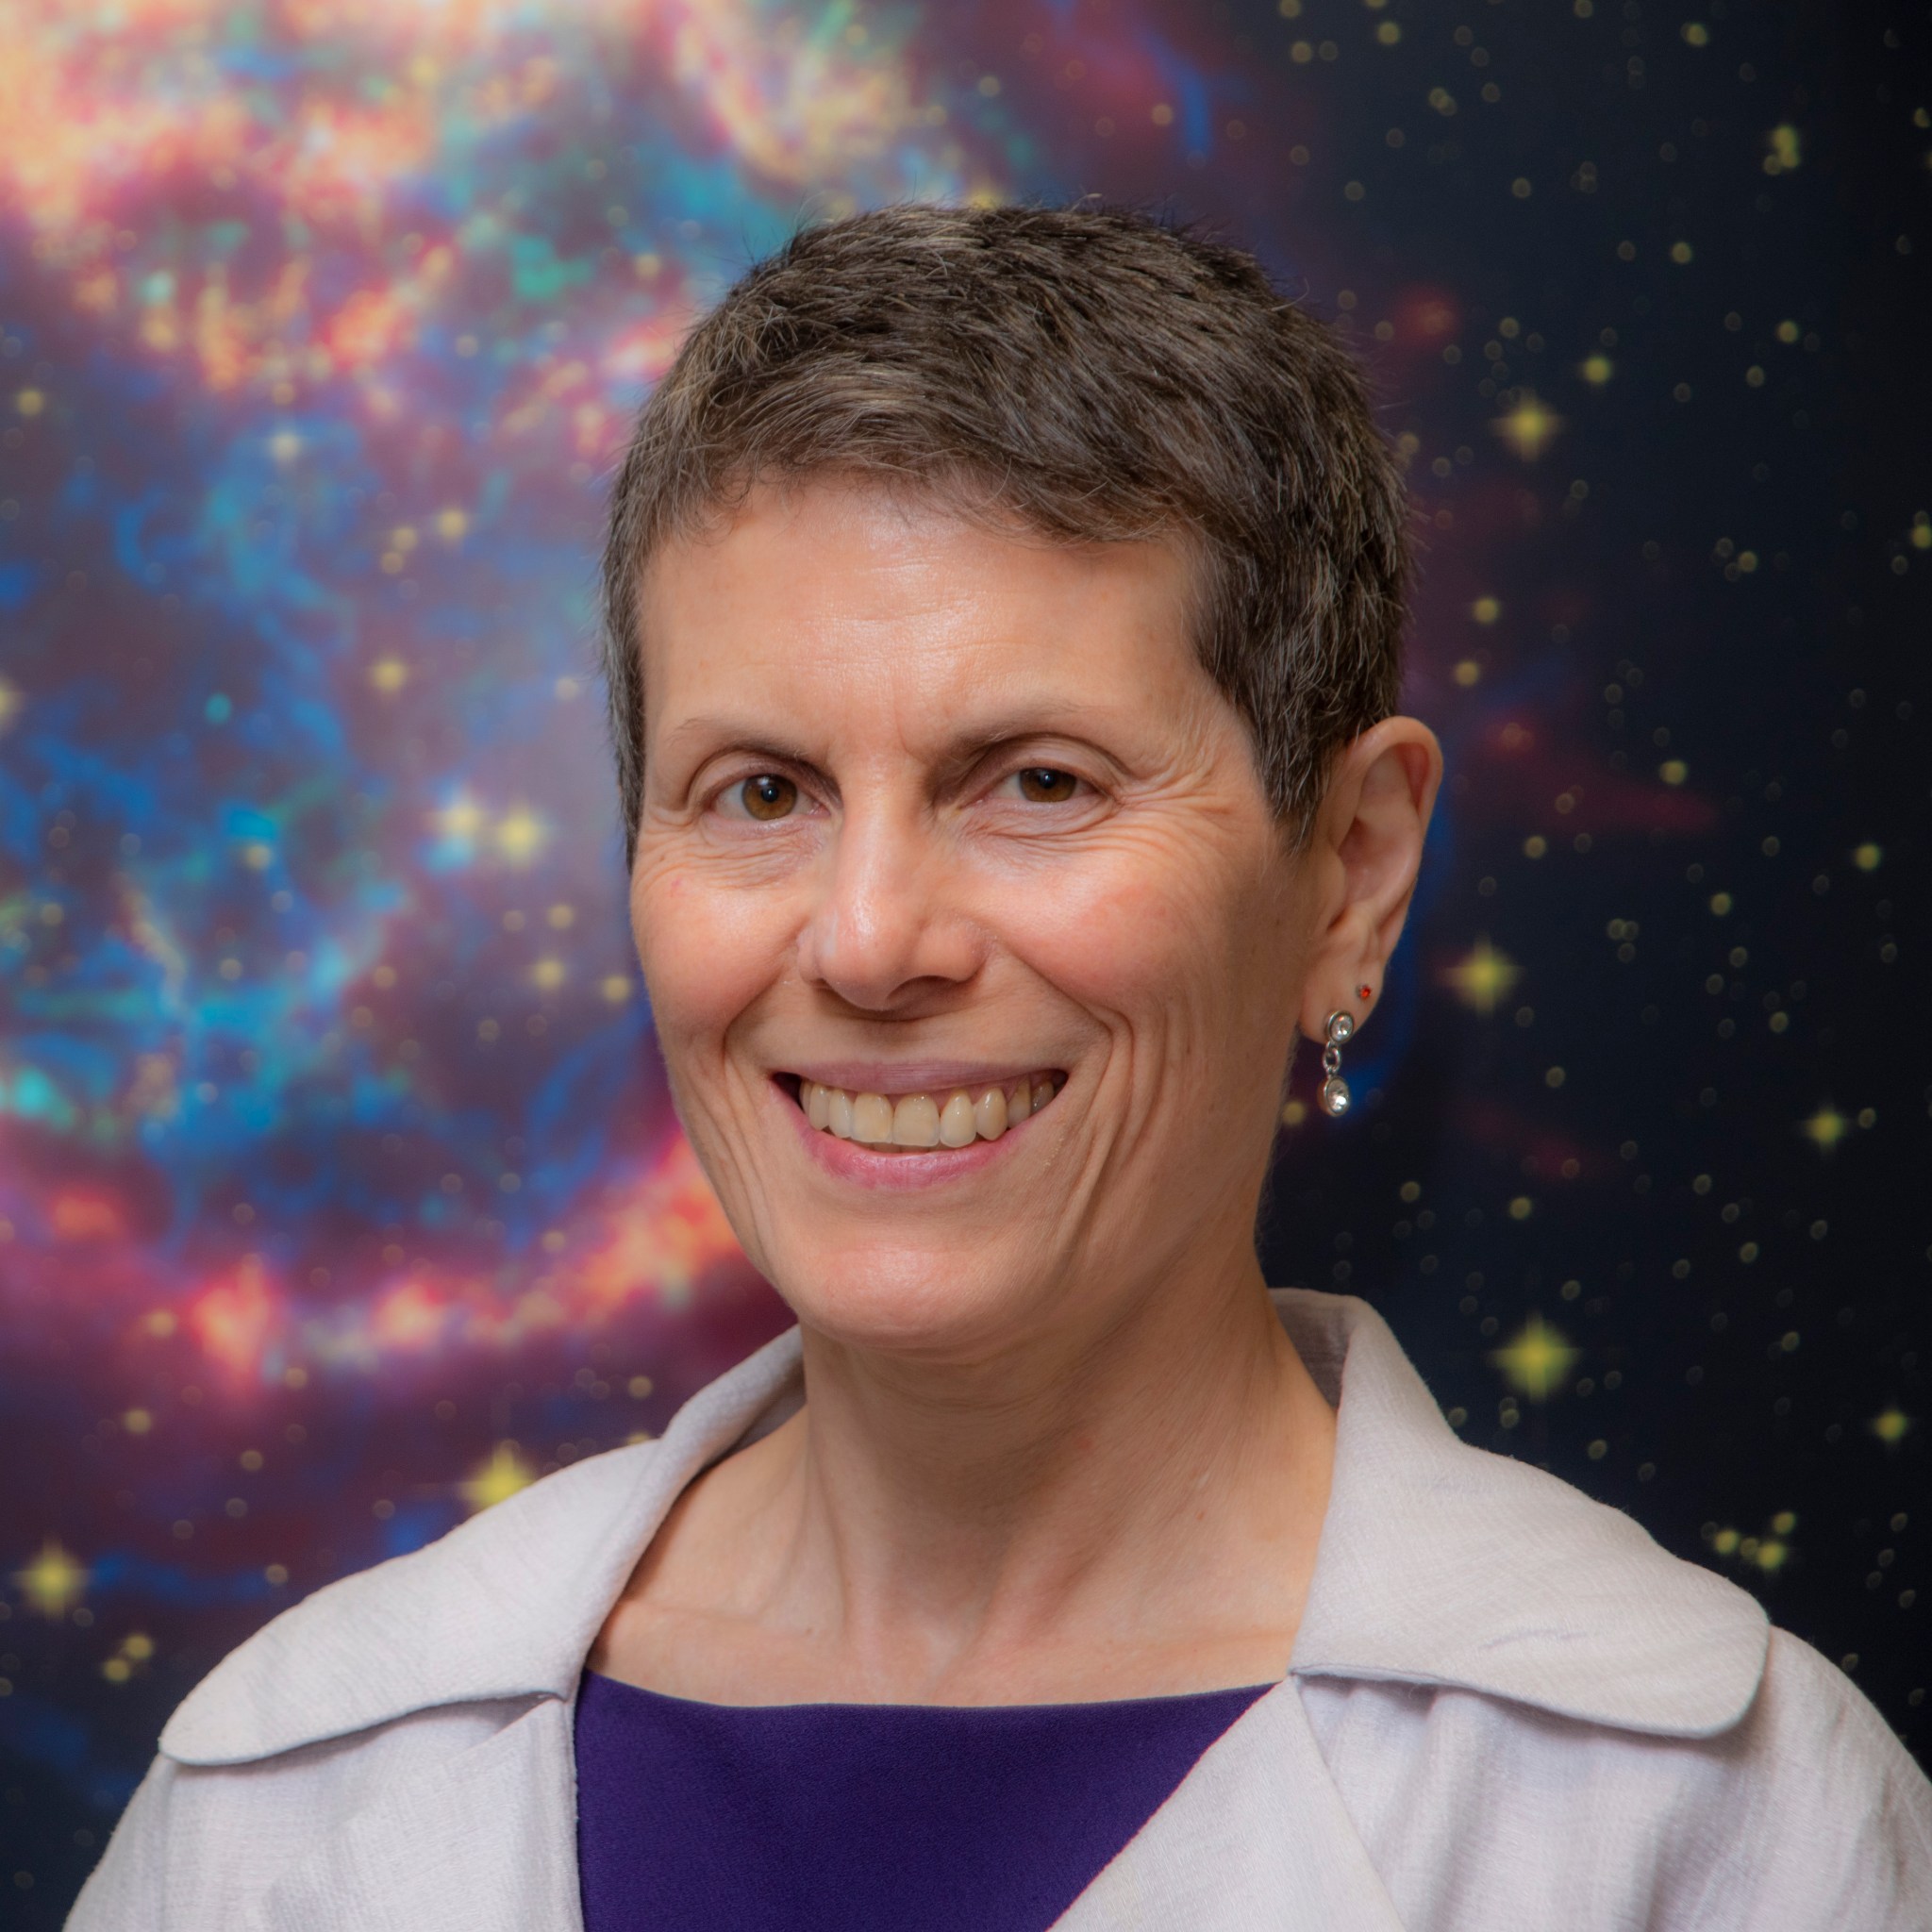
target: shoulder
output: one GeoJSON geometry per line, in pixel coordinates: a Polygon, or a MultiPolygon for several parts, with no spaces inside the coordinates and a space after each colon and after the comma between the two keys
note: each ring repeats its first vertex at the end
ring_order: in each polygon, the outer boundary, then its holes
{"type": "Polygon", "coordinates": [[[1758,1694],[1733,1731],[1707,1741],[1675,1783],[1685,1804],[1672,1824],[1686,1865],[1682,1924],[1721,1927],[1857,1928],[1857,1932],[1932,1926],[1932,1786],[1877,1709],[1840,1669],[1790,1631],[1774,1626],[1758,1694]]]}
{"type": "Polygon", "coordinates": [[[1857,1863],[1857,1846],[1884,1839],[1913,1849],[1917,1868],[1927,1887],[1922,1902],[1932,1908],[1932,1785],[1872,1702],[1840,1668],[1790,1631],[1774,1626],[1763,1684],[1732,1746],[1737,1764],[1747,1773],[1754,1801],[1781,1831],[1810,1837],[1818,1853],[1834,1844],[1857,1863]]]}
{"type": "Polygon", "coordinates": [[[1901,1932],[1932,1924],[1932,1787],[1874,1707],[1846,1675],[1790,1632],[1773,1626],[1757,1688],[1736,1724],[1711,1734],[1631,1729],[1458,1686],[1398,1681],[1313,1680],[1302,1686],[1312,1729],[1347,1809],[1407,1924],[1456,1932],[1499,1924],[1642,1924],[1657,1932],[1901,1932]]]}
{"type": "Polygon", "coordinates": [[[359,1814],[414,1792],[445,1792],[458,1759],[506,1733],[532,1708],[525,1698],[438,1707],[247,1761],[185,1762],[164,1752],[158,1755],[121,1817],[67,1924],[68,1932],[125,1932],[255,1925],[268,1890],[321,1850],[342,1847],[359,1814]]]}

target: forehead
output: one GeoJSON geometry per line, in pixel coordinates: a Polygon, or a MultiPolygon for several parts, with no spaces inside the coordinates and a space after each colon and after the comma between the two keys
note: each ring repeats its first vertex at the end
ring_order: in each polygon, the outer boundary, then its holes
{"type": "Polygon", "coordinates": [[[1112,708],[1181,703],[1205,683],[1189,631],[1193,568],[1181,545],[1164,540],[1072,544],[966,515],[938,500],[840,479],[814,479],[788,488],[759,486],[726,521],[662,545],[641,579],[640,602],[645,716],[653,742],[727,696],[735,707],[835,708],[850,723],[889,712],[903,721],[957,719],[960,707],[1024,698],[1112,708]]]}

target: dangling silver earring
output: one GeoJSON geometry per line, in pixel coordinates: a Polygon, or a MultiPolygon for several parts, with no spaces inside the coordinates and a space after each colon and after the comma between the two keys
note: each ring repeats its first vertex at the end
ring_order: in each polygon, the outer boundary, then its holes
{"type": "Polygon", "coordinates": [[[1341,1075],[1341,1046],[1352,1037],[1356,1023],[1353,1015],[1345,1010],[1338,1010],[1327,1016],[1322,1062],[1325,1077],[1320,1090],[1319,1100],[1324,1110],[1332,1117],[1339,1117],[1347,1111],[1351,1103],[1350,1090],[1341,1075]]]}

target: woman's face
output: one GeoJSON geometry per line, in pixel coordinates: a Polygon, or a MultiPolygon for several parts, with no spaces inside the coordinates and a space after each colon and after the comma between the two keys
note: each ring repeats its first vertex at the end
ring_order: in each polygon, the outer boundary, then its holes
{"type": "Polygon", "coordinates": [[[984,1358],[1045,1329],[1094,1324],[1204,1251],[1246,1252],[1297,1012],[1311,926],[1296,864],[1285,857],[1241,722],[1197,662],[1186,630],[1187,565],[1164,543],[1072,547],[991,531],[860,485],[813,480],[788,492],[761,488],[724,531],[660,551],[641,587],[647,770],[630,908],[655,1023],[683,1123],[750,1257],[809,1325],[850,1343],[954,1359],[984,1358]]]}

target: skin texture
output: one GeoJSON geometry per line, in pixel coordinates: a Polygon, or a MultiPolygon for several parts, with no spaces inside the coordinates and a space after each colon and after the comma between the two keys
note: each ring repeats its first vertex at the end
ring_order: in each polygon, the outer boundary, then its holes
{"type": "Polygon", "coordinates": [[[691,1484],[649,1548],[591,1652],[591,1668],[667,1693],[721,1702],[1033,1703],[1164,1694],[1270,1681],[1286,1673],[1327,1500],[1335,1418],[1268,1307],[1252,1233],[1294,1034],[1319,1039],[1328,1011],[1370,1012],[1411,895],[1442,758],[1424,724],[1386,719],[1339,756],[1308,850],[1291,859],[1267,807],[1245,726],[1195,660],[1184,625],[1187,562],[1165,542],[1071,548],[967,522],[936,504],[826,478],[757,491],[725,526],[661,551],[641,586],[648,764],[630,910],[677,1110],[747,1252],[800,1318],[807,1383],[805,1410],[691,1484]],[[1051,1106],[969,1161],[825,1153],[778,1077],[803,1068],[923,1061],[1064,1074],[1051,1106]],[[775,778],[784,811],[764,819],[746,809],[746,780],[775,778]]]}

